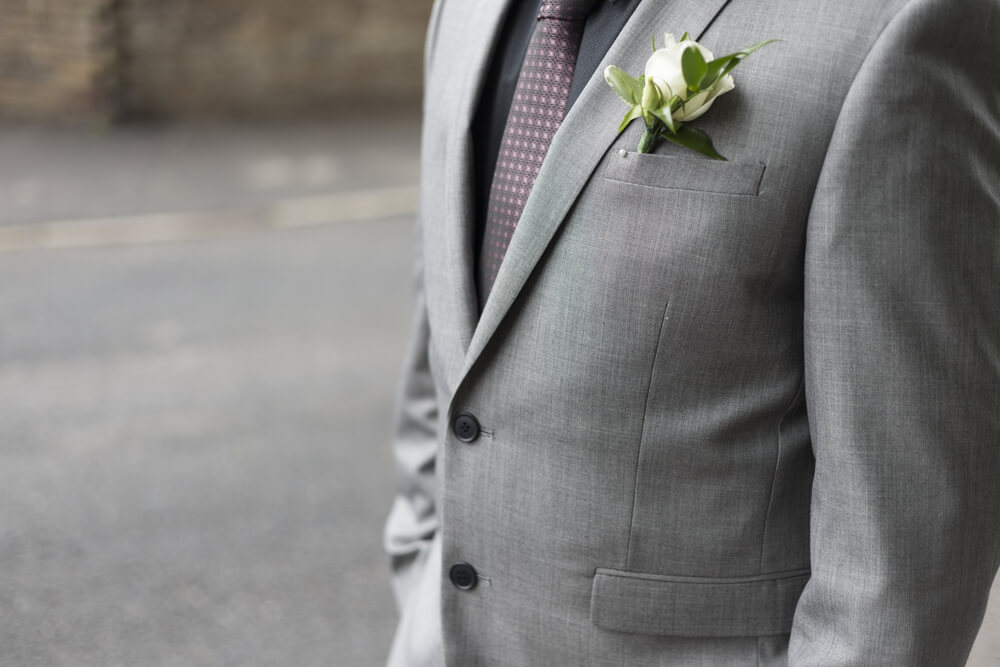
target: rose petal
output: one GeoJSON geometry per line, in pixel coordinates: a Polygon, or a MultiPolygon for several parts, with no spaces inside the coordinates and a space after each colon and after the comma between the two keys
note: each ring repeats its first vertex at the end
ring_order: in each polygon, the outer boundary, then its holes
{"type": "Polygon", "coordinates": [[[732,78],[728,75],[716,83],[711,90],[700,92],[688,100],[688,88],[683,74],[682,55],[687,48],[695,46],[707,62],[713,60],[714,56],[711,51],[689,38],[679,44],[672,33],[665,33],[665,47],[654,51],[645,64],[644,73],[647,79],[652,81],[659,88],[665,102],[675,95],[686,101],[684,109],[680,109],[673,114],[677,121],[693,120],[707,111],[714,98],[732,89],[733,85],[732,78]]]}
{"type": "Polygon", "coordinates": [[[711,101],[725,93],[734,89],[735,85],[732,76],[727,74],[718,81],[716,83],[711,90],[711,93],[708,99],[711,101]]]}
{"type": "Polygon", "coordinates": [[[676,121],[684,122],[693,120],[699,117],[703,114],[711,107],[712,101],[709,100],[710,91],[701,91],[686,101],[683,107],[674,112],[673,116],[676,121]]]}
{"type": "Polygon", "coordinates": [[[650,56],[646,63],[644,72],[646,77],[653,80],[660,89],[665,99],[669,99],[674,93],[684,98],[686,87],[680,61],[680,56],[669,49],[659,49],[650,56]]]}

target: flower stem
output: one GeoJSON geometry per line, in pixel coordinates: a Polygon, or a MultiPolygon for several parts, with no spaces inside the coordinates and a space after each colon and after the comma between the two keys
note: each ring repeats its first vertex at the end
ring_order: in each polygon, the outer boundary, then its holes
{"type": "Polygon", "coordinates": [[[647,128],[644,132],[640,140],[638,147],[638,153],[651,153],[655,148],[659,140],[660,129],[657,125],[652,128],[647,128]]]}

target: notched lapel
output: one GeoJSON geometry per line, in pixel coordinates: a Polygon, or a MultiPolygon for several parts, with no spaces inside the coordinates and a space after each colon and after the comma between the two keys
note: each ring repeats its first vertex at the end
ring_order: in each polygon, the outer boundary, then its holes
{"type": "Polygon", "coordinates": [[[639,5],[570,110],[555,136],[525,206],[470,344],[462,373],[463,379],[475,363],[523,287],[549,243],[596,167],[617,137],[617,129],[626,110],[625,106],[603,79],[603,71],[611,63],[632,74],[641,73],[651,52],[651,35],[671,32],[679,35],[687,31],[698,40],[715,17],[732,0],[686,0],[663,3],[647,0],[639,5]]]}
{"type": "Polygon", "coordinates": [[[452,388],[456,388],[461,376],[462,362],[467,352],[479,314],[474,271],[474,180],[471,126],[491,58],[508,9],[514,0],[447,0],[442,8],[449,32],[461,28],[461,37],[449,41],[449,48],[435,55],[435,68],[444,70],[446,99],[434,100],[435,116],[445,122],[444,201],[433,202],[434,220],[424,221],[424,242],[426,257],[436,259],[434,267],[427,267],[425,278],[428,282],[428,309],[436,344],[441,347],[445,374],[452,388]]]}

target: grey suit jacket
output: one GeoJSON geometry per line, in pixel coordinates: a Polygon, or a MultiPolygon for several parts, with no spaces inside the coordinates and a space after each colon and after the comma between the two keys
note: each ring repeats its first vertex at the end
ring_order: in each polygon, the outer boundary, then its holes
{"type": "Polygon", "coordinates": [[[1000,85],[995,54],[1000,25],[999,0],[647,0],[641,4],[558,129],[480,320],[473,277],[470,121],[507,0],[438,0],[428,34],[422,185],[417,238],[415,323],[399,397],[394,441],[400,486],[385,532],[402,617],[390,663],[405,666],[839,665],[962,665],[977,631],[1000,555],[1000,85]],[[650,52],[650,33],[689,33],[720,55],[766,38],[780,38],[735,70],[736,88],[696,122],[731,160],[718,163],[666,143],[651,155],[635,154],[641,123],[615,135],[625,107],[600,77],[608,63],[639,74],[650,52]],[[473,564],[480,578],[474,591],[458,590],[447,575],[456,560],[473,564]],[[468,445],[452,434],[451,423],[463,411],[479,418],[481,435],[468,445]]]}

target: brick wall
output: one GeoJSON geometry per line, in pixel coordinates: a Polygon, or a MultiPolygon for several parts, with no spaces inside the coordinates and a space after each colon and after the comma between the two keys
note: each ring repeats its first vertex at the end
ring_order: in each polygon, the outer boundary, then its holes
{"type": "Polygon", "coordinates": [[[0,0],[0,115],[39,118],[96,118],[108,116],[114,105],[114,37],[108,9],[113,0],[0,0]]]}
{"type": "Polygon", "coordinates": [[[162,113],[170,116],[310,114],[345,105],[362,107],[374,100],[410,100],[419,95],[423,39],[431,1],[425,0],[126,0],[132,53],[128,77],[131,103],[138,112],[162,113]]]}
{"type": "Polygon", "coordinates": [[[46,118],[107,117],[125,115],[177,117],[316,116],[346,107],[363,110],[378,102],[411,102],[419,98],[423,41],[431,0],[0,0],[0,114],[46,118]]]}

